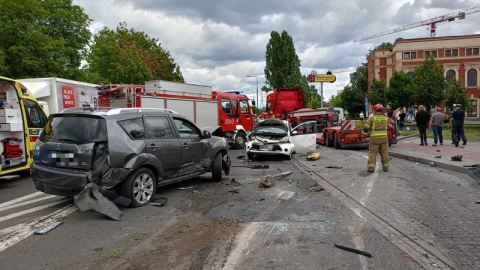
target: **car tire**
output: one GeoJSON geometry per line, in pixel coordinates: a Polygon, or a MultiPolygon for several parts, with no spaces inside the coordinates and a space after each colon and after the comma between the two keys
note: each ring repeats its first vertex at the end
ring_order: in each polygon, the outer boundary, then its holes
{"type": "Polygon", "coordinates": [[[129,175],[129,177],[120,185],[120,194],[125,197],[131,200],[130,207],[138,207],[146,205],[151,202],[155,195],[156,191],[156,181],[155,177],[153,173],[150,169],[145,168],[141,168],[129,175]]]}
{"type": "Polygon", "coordinates": [[[293,152],[294,151],[290,152],[290,154],[286,156],[286,160],[291,160],[293,156],[293,152]]]}
{"type": "Polygon", "coordinates": [[[222,155],[221,153],[217,153],[213,161],[212,166],[212,181],[216,182],[220,182],[222,179],[222,155]]]}
{"type": "Polygon", "coordinates": [[[248,152],[247,151],[247,156],[249,160],[253,160],[254,158],[254,153],[248,152]]]}
{"type": "Polygon", "coordinates": [[[340,149],[340,143],[338,141],[337,135],[338,134],[334,133],[333,140],[333,145],[335,149],[340,149]]]}
{"type": "Polygon", "coordinates": [[[246,144],[247,139],[245,134],[243,132],[239,132],[236,137],[235,140],[235,146],[234,144],[235,149],[244,149],[246,144]]]}
{"type": "Polygon", "coordinates": [[[325,134],[325,143],[327,147],[332,147],[333,144],[333,140],[331,139],[329,134],[328,131],[325,134]]]}

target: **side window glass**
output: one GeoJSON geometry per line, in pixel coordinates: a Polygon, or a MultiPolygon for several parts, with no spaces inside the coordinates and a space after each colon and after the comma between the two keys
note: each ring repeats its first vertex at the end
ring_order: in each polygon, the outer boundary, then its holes
{"type": "Polygon", "coordinates": [[[132,119],[124,120],[118,122],[119,124],[132,139],[141,139],[145,138],[143,119],[140,117],[141,118],[136,118],[132,119]]]}
{"type": "Polygon", "coordinates": [[[180,138],[200,139],[202,136],[200,130],[190,122],[186,120],[178,118],[174,118],[174,122],[177,129],[179,133],[180,138]]]}
{"type": "Polygon", "coordinates": [[[241,100],[240,103],[240,105],[242,113],[248,116],[249,114],[248,108],[248,104],[247,100],[241,100]]]}
{"type": "Polygon", "coordinates": [[[37,103],[31,100],[25,99],[24,100],[24,105],[26,110],[26,114],[27,122],[29,128],[44,128],[47,121],[47,117],[46,116],[37,103]]]}
{"type": "Polygon", "coordinates": [[[230,114],[232,114],[233,113],[231,104],[229,99],[222,99],[222,109],[225,113],[230,114]]]}
{"type": "Polygon", "coordinates": [[[145,130],[146,132],[145,137],[148,138],[174,138],[172,127],[171,127],[167,118],[168,117],[145,117],[145,130]]]}

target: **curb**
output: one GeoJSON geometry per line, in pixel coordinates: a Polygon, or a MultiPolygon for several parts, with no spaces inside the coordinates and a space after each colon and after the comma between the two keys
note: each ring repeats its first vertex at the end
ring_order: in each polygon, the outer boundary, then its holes
{"type": "Polygon", "coordinates": [[[389,151],[389,156],[390,156],[407,160],[422,164],[429,165],[431,161],[432,162],[436,165],[434,166],[437,167],[454,171],[462,173],[468,174],[468,168],[460,167],[453,165],[445,163],[439,162],[436,160],[432,160],[424,158],[415,157],[403,154],[392,152],[389,151]]]}

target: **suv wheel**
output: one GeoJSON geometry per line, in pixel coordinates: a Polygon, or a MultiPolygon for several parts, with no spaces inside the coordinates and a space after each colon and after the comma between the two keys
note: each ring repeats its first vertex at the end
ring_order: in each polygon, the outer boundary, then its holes
{"type": "Polygon", "coordinates": [[[239,132],[236,137],[235,140],[235,146],[234,144],[235,149],[244,149],[247,139],[245,134],[240,132],[239,132]]]}
{"type": "Polygon", "coordinates": [[[155,195],[156,191],[156,181],[154,175],[150,169],[144,168],[140,168],[128,177],[121,185],[120,189],[120,193],[131,200],[130,207],[136,207],[143,206],[147,204],[152,200],[155,195]]]}
{"type": "Polygon", "coordinates": [[[217,153],[213,161],[212,166],[212,180],[216,182],[220,182],[222,179],[222,155],[221,153],[217,153]]]}

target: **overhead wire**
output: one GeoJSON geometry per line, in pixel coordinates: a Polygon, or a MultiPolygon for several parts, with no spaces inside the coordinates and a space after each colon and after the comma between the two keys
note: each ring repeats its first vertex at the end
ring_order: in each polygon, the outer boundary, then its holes
{"type": "MultiPolygon", "coordinates": [[[[342,40],[342,42],[346,40],[358,27],[358,26],[362,24],[365,19],[376,9],[382,0],[378,0],[372,8],[369,8],[367,9],[368,11],[364,16],[348,33],[342,40]]],[[[314,63],[315,64],[310,66],[315,66],[319,64],[324,61],[327,56],[327,54],[324,54],[320,61],[316,62],[316,64],[313,60],[309,62],[312,63],[314,63]]],[[[348,21],[346,20],[341,20],[343,21],[341,25],[345,24],[348,21]]],[[[338,28],[338,26],[334,32],[333,33],[332,31],[332,35],[336,33],[335,32],[338,28]]],[[[319,58],[318,56],[313,59],[315,60],[319,58]]],[[[348,16],[352,13],[350,13],[346,16],[348,16]]],[[[350,18],[353,18],[353,16],[350,16],[350,18]]],[[[329,40],[327,44],[330,42],[329,40]]]]}

